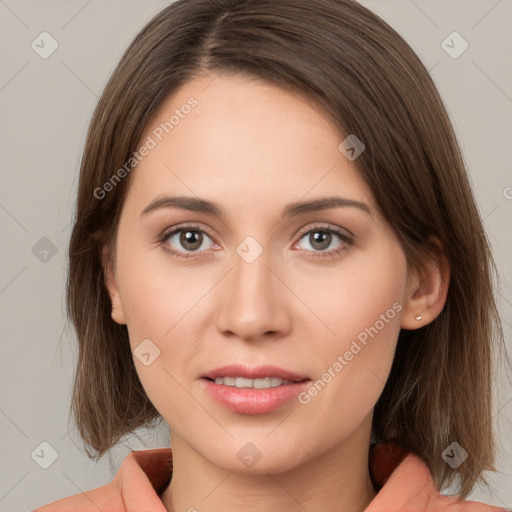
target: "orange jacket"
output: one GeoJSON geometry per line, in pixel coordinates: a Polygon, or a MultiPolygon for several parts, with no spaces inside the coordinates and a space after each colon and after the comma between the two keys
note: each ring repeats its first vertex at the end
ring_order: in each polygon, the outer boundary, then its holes
{"type": "MultiPolygon", "coordinates": [[[[371,447],[370,454],[370,474],[378,492],[364,512],[508,512],[505,508],[497,507],[473,501],[462,500],[452,496],[443,496],[435,489],[430,472],[424,461],[414,454],[406,452],[396,445],[380,443],[371,447]]],[[[167,512],[159,497],[170,481],[172,474],[172,448],[158,448],[157,449],[133,451],[127,455],[112,482],[85,493],[81,493],[58,500],[36,509],[32,512],[116,512],[167,512]]]]}

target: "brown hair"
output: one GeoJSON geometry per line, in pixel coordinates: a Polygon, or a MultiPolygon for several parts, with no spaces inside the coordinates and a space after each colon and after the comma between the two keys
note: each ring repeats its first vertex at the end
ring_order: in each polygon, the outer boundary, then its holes
{"type": "Polygon", "coordinates": [[[131,157],[152,114],[167,96],[203,72],[242,73],[302,94],[323,107],[343,134],[355,134],[367,146],[355,164],[373,192],[382,214],[396,231],[410,266],[420,266],[436,253],[431,238],[440,240],[450,267],[450,284],[445,308],[433,322],[417,330],[401,331],[390,376],[374,410],[373,433],[376,441],[396,440],[425,459],[438,487],[460,476],[460,495],[465,498],[484,470],[494,470],[495,439],[492,426],[491,396],[493,343],[502,333],[493,295],[494,263],[451,124],[430,75],[408,44],[384,20],[352,0],[179,0],[159,12],[133,40],[114,71],[92,116],[81,165],[75,221],[70,241],[67,292],[68,314],[77,331],[79,354],[71,407],[82,440],[101,456],[124,436],[160,417],[141,386],[134,364],[126,327],[113,321],[101,263],[101,249],[108,246],[114,264],[116,231],[130,176],[121,181],[99,200],[94,193],[131,157]],[[454,471],[442,458],[440,453],[455,440],[470,454],[467,460],[454,471]]]}

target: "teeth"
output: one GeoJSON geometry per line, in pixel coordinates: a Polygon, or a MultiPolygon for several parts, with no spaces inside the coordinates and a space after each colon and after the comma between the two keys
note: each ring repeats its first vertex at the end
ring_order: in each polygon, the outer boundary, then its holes
{"type": "Polygon", "coordinates": [[[284,385],[292,384],[293,381],[284,379],[276,378],[262,378],[252,379],[240,377],[216,377],[214,383],[228,386],[240,388],[247,388],[262,389],[284,385]]]}

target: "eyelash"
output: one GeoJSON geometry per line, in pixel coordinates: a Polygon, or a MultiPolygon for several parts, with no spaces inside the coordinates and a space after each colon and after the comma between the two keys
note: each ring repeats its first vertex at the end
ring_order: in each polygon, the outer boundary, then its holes
{"type": "MultiPolygon", "coordinates": [[[[351,238],[343,231],[335,227],[328,227],[320,225],[315,225],[303,230],[298,234],[299,238],[299,242],[305,235],[315,232],[321,232],[334,234],[338,236],[344,244],[337,248],[329,251],[312,251],[318,254],[312,256],[305,256],[310,259],[319,258],[333,258],[338,256],[347,249],[346,245],[351,245],[353,242],[351,238]]],[[[158,239],[159,244],[162,245],[171,237],[176,234],[187,229],[197,232],[205,234],[213,240],[214,238],[212,234],[207,230],[203,228],[200,228],[193,224],[183,224],[176,227],[171,231],[164,232],[158,239]]],[[[197,258],[193,251],[190,255],[184,255],[182,251],[178,251],[167,246],[163,248],[177,258],[184,259],[197,258]]]]}

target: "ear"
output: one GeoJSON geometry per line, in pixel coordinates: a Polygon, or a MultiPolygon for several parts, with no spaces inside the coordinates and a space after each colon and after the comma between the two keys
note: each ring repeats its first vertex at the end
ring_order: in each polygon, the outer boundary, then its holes
{"type": "Polygon", "coordinates": [[[432,255],[424,265],[409,272],[408,279],[407,293],[401,319],[401,328],[413,330],[431,323],[441,312],[446,302],[450,277],[450,268],[441,243],[436,237],[430,240],[432,248],[432,255]]]}
{"type": "Polygon", "coordinates": [[[105,285],[109,294],[112,306],[111,313],[112,319],[119,324],[126,324],[125,314],[119,292],[115,267],[112,260],[113,260],[111,250],[106,245],[102,247],[101,254],[101,259],[104,276],[105,285]]]}

